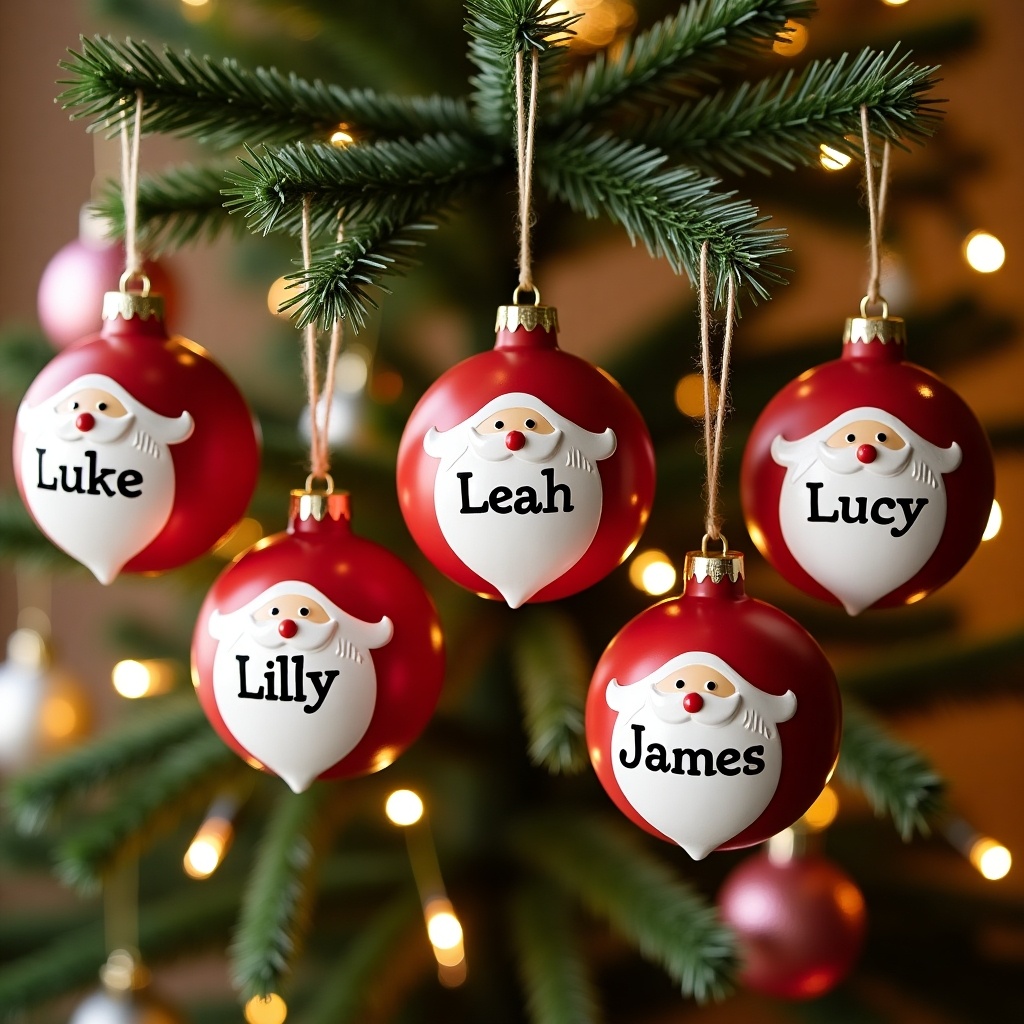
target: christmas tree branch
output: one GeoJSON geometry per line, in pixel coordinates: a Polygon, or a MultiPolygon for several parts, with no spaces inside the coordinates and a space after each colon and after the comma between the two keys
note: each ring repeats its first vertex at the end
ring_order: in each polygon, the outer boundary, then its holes
{"type": "Polygon", "coordinates": [[[707,78],[706,66],[716,61],[730,63],[773,42],[790,19],[808,17],[816,5],[810,0],[693,0],[646,32],[638,33],[611,57],[601,53],[569,79],[548,121],[556,126],[591,120],[614,106],[638,96],[676,101],[679,96],[671,94],[682,79],[700,74],[707,78]]]}
{"type": "Polygon", "coordinates": [[[644,957],[662,966],[687,996],[692,995],[700,1001],[723,997],[730,988],[735,962],[733,939],[727,929],[718,922],[715,911],[679,879],[641,843],[640,838],[603,819],[560,816],[555,820],[534,820],[519,827],[511,839],[522,858],[535,864],[561,886],[575,893],[592,912],[606,919],[625,938],[636,946],[644,957]]]}
{"type": "Polygon", "coordinates": [[[174,824],[187,809],[201,804],[223,785],[227,777],[237,774],[243,769],[235,754],[211,731],[207,730],[162,752],[163,756],[128,786],[118,791],[116,802],[92,815],[89,822],[61,843],[57,851],[56,873],[66,883],[85,893],[97,889],[105,873],[125,856],[142,850],[157,833],[174,824]]]}
{"type": "Polygon", "coordinates": [[[211,736],[202,711],[193,696],[186,699],[172,698],[158,700],[135,720],[107,734],[97,741],[69,753],[13,780],[8,787],[6,798],[16,824],[23,832],[37,832],[50,821],[54,814],[71,799],[79,798],[102,784],[144,768],[165,753],[169,747],[186,742],[199,734],[204,741],[211,736]]]}
{"type": "Polygon", "coordinates": [[[78,572],[84,579],[83,567],[48,540],[37,527],[20,499],[13,494],[0,496],[0,558],[7,562],[47,572],[52,571],[78,572]]]}
{"type": "Polygon", "coordinates": [[[308,146],[296,145],[258,154],[249,148],[248,157],[240,160],[246,173],[229,173],[225,207],[243,213],[255,233],[283,230],[299,234],[303,199],[310,197],[313,232],[335,234],[339,213],[343,212],[347,224],[354,219],[383,220],[400,224],[448,202],[467,180],[494,170],[500,163],[499,157],[484,151],[463,135],[436,135],[413,141],[401,140],[340,147],[320,144],[308,146]]]}
{"type": "Polygon", "coordinates": [[[656,113],[652,118],[625,123],[624,134],[710,173],[723,169],[740,173],[749,168],[768,174],[772,163],[789,169],[817,163],[822,142],[848,154],[860,153],[860,106],[868,105],[873,132],[900,146],[902,139],[920,139],[935,132],[939,119],[935,101],[923,96],[935,83],[935,68],[916,65],[895,49],[885,54],[867,48],[856,55],[812,62],[800,75],[789,72],[727,90],[656,113]],[[856,144],[845,140],[848,135],[856,136],[856,144]]]}
{"type": "Polygon", "coordinates": [[[381,975],[399,959],[395,954],[400,941],[419,916],[419,905],[415,899],[405,896],[392,901],[359,928],[358,933],[346,946],[341,956],[335,960],[320,982],[314,1004],[303,1013],[303,1024],[359,1024],[364,1020],[368,994],[381,986],[381,975]]]}
{"type": "Polygon", "coordinates": [[[290,972],[310,923],[313,884],[323,826],[319,812],[328,788],[315,785],[299,795],[283,791],[268,824],[243,899],[240,916],[230,950],[233,985],[244,1000],[280,991],[282,977],[290,972]]]}
{"type": "Polygon", "coordinates": [[[581,15],[559,11],[554,0],[467,0],[466,30],[470,37],[469,56],[478,71],[471,79],[473,108],[478,124],[485,132],[506,142],[510,140],[515,122],[516,100],[514,77],[516,54],[539,52],[543,77],[550,77],[554,62],[562,55],[558,43],[567,40],[573,34],[571,28],[581,15]]]}
{"type": "Polygon", "coordinates": [[[552,888],[535,886],[518,892],[512,910],[512,933],[530,1021],[534,1024],[596,1024],[600,1019],[599,1002],[570,919],[570,910],[560,892],[552,888]]]}
{"type": "Polygon", "coordinates": [[[293,74],[285,76],[272,68],[245,69],[232,59],[215,60],[165,49],[162,56],[145,43],[128,39],[122,42],[97,36],[81,39],[81,52],[70,51],[71,56],[59,66],[73,76],[58,83],[67,86],[57,99],[66,108],[77,108],[73,118],[89,118],[93,129],[116,129],[124,114],[126,102],[141,90],[144,97],[143,123],[145,131],[191,137],[221,147],[260,142],[284,143],[301,139],[326,138],[343,124],[349,133],[383,138],[450,131],[471,132],[474,126],[466,102],[437,96],[407,98],[366,90],[347,90],[319,81],[309,82],[293,74]]]}
{"type": "Polygon", "coordinates": [[[940,810],[943,782],[923,757],[913,748],[890,737],[860,708],[846,700],[844,704],[843,736],[837,772],[843,781],[862,790],[878,816],[889,815],[903,839],[908,842],[915,832],[928,833],[927,817],[940,810]]]}
{"type": "Polygon", "coordinates": [[[529,745],[529,755],[534,764],[543,765],[552,773],[581,771],[587,761],[583,733],[585,693],[589,678],[588,659],[578,632],[571,619],[549,609],[542,611],[527,609],[517,621],[511,640],[511,651],[529,745]]]}
{"type": "Polygon", "coordinates": [[[0,331],[0,395],[14,403],[18,403],[33,380],[54,355],[53,347],[38,329],[24,325],[16,325],[0,331]]]}
{"type": "Polygon", "coordinates": [[[605,134],[595,136],[584,127],[538,152],[538,174],[550,192],[593,219],[602,212],[625,227],[632,241],[641,240],[653,257],[665,257],[676,272],[685,270],[692,282],[697,281],[700,253],[704,240],[709,242],[709,268],[715,280],[715,304],[723,303],[729,274],[755,297],[768,297],[767,284],[784,282],[774,258],[785,252],[783,230],[759,227],[766,219],[746,201],[733,199],[731,194],[711,191],[718,182],[701,176],[694,169],[685,167],[662,168],[667,158],[662,152],[605,134]]]}
{"type": "MultiPolygon", "coordinates": [[[[222,230],[229,227],[240,234],[244,223],[238,218],[232,219],[224,206],[223,192],[229,171],[220,166],[185,165],[140,178],[138,192],[138,220],[140,231],[140,243],[149,255],[177,248],[204,237],[211,240],[222,230]]],[[[114,235],[122,236],[124,232],[124,205],[120,188],[112,183],[92,206],[110,221],[114,235]]]]}

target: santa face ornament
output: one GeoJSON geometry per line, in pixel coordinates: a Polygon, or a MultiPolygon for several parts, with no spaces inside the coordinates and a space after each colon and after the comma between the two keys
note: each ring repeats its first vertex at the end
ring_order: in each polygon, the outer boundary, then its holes
{"type": "Polygon", "coordinates": [[[621,810],[641,827],[683,848],[693,859],[702,859],[713,850],[738,848],[759,842],[793,823],[818,796],[838,755],[841,706],[833,672],[812,638],[779,610],[744,595],[742,556],[730,551],[723,556],[687,555],[684,595],[653,606],[624,627],[607,648],[596,669],[587,702],[586,727],[591,759],[600,781],[621,810]]]}
{"type": "Polygon", "coordinates": [[[742,475],[743,500],[752,539],[784,577],[811,594],[840,603],[853,616],[868,608],[912,603],[947,581],[963,566],[980,541],[993,499],[994,479],[991,453],[980,425],[962,400],[932,374],[904,360],[903,323],[892,318],[862,318],[850,322],[843,358],[808,371],[776,396],[756,423],[745,454],[742,475]]]}
{"type": "Polygon", "coordinates": [[[166,336],[156,297],[109,293],[102,332],[63,351],[39,374],[19,407],[14,442],[15,473],[24,502],[41,530],[58,546],[89,569],[105,585],[123,571],[145,572],[173,568],[202,554],[217,542],[243,514],[256,482],[260,457],[253,418],[233,383],[200,347],[186,339],[166,336]]]}
{"type": "Polygon", "coordinates": [[[484,596],[501,598],[513,609],[527,602],[555,599],[588,587],[617,565],[640,536],[654,496],[653,448],[641,417],[622,390],[602,372],[557,348],[554,311],[547,307],[501,307],[496,349],[464,361],[442,376],[425,394],[409,419],[398,454],[398,492],[403,515],[417,543],[436,566],[460,584],[484,596]]]}
{"type": "Polygon", "coordinates": [[[434,607],[413,573],[385,549],[352,534],[349,525],[347,495],[295,492],[289,531],[263,540],[218,578],[200,613],[193,641],[194,674],[201,703],[220,735],[248,761],[281,777],[296,793],[305,790],[317,776],[356,775],[386,767],[421,732],[437,702],[443,675],[443,645],[434,607]]]}

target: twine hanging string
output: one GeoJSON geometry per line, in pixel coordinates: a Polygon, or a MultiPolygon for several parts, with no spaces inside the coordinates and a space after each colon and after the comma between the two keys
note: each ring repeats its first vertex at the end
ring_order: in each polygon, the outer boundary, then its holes
{"type": "MultiPolygon", "coordinates": [[[[318,407],[321,395],[317,359],[317,330],[315,321],[305,325],[304,367],[310,412],[310,474],[312,478],[329,480],[330,465],[325,422],[323,430],[318,420],[318,407]]],[[[304,195],[302,205],[301,246],[304,270],[308,273],[311,265],[311,200],[309,195],[304,195]]],[[[333,370],[328,370],[331,375],[333,384],[333,370]]]]}
{"type": "Polygon", "coordinates": [[[878,185],[876,193],[870,138],[868,107],[863,104],[860,109],[865,168],[865,186],[868,200],[870,235],[870,272],[866,295],[862,304],[862,314],[868,305],[883,304],[883,314],[888,305],[880,292],[881,268],[881,250],[888,185],[890,153],[891,147],[888,138],[884,143],[878,185]]]}
{"type": "Polygon", "coordinates": [[[731,352],[735,321],[735,278],[730,274],[728,278],[726,320],[716,412],[712,418],[710,341],[711,325],[711,299],[708,278],[708,243],[706,239],[701,248],[699,280],[699,306],[701,326],[701,351],[704,409],[704,439],[707,480],[706,489],[705,531],[709,539],[718,540],[721,536],[721,526],[724,519],[718,508],[725,411],[727,400],[731,352]]]}
{"type": "Polygon", "coordinates": [[[531,55],[530,87],[528,102],[524,94],[524,57],[521,50],[516,52],[515,73],[515,83],[517,110],[517,161],[519,204],[519,281],[516,293],[516,301],[521,290],[534,293],[535,303],[540,300],[532,277],[531,229],[532,205],[532,177],[535,127],[536,123],[539,52],[533,48],[531,55]]]}
{"type": "Polygon", "coordinates": [[[124,210],[126,265],[124,274],[121,280],[121,291],[125,290],[132,279],[141,278],[144,294],[148,294],[149,282],[142,268],[142,258],[138,247],[137,224],[138,180],[143,101],[143,90],[136,90],[134,110],[129,124],[129,109],[124,110],[120,134],[122,194],[124,210]]]}

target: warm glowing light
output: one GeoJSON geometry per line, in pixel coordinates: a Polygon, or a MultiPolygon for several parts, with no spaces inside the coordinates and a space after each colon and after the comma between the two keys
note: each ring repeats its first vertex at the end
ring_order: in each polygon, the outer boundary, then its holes
{"type": "Polygon", "coordinates": [[[182,13],[185,19],[192,22],[201,22],[207,20],[212,14],[212,3],[208,0],[181,0],[182,6],[182,13]]]}
{"type": "Polygon", "coordinates": [[[397,400],[401,395],[404,385],[403,379],[399,373],[390,369],[379,369],[374,374],[370,383],[370,394],[373,399],[383,404],[390,404],[397,400]]]}
{"type": "Polygon", "coordinates": [[[656,549],[650,549],[637,555],[629,565],[629,581],[638,589],[655,596],[666,593],[674,587],[677,577],[676,569],[665,553],[656,549]]]}
{"type": "Polygon", "coordinates": [[[211,550],[213,554],[227,561],[233,560],[262,538],[263,532],[261,524],[253,518],[245,517],[211,550]]]}
{"type": "MultiPolygon", "coordinates": [[[[694,373],[681,377],[676,386],[674,396],[675,403],[680,412],[691,417],[704,417],[704,407],[703,378],[701,374],[694,373]]],[[[710,381],[709,392],[710,403],[712,412],[717,411],[718,401],[718,386],[714,381],[710,381]]]]}
{"type": "Polygon", "coordinates": [[[999,532],[1003,522],[1003,517],[1001,507],[996,499],[994,499],[988,520],[982,536],[983,541],[992,540],[999,532]]]}
{"type": "Polygon", "coordinates": [[[74,704],[68,699],[58,696],[52,696],[45,701],[41,713],[40,723],[43,734],[53,740],[65,739],[73,735],[76,731],[79,719],[78,712],[74,704]]]}
{"type": "Polygon", "coordinates": [[[819,157],[819,161],[822,167],[830,171],[834,171],[841,170],[850,164],[852,157],[825,144],[819,146],[820,152],[819,157]]]}
{"type": "Polygon", "coordinates": [[[144,661],[126,660],[117,663],[113,668],[111,676],[114,688],[123,698],[134,699],[158,695],[170,689],[174,676],[173,663],[154,659],[144,661]]]}
{"type": "Polygon", "coordinates": [[[908,0],[882,0],[883,3],[889,6],[895,6],[893,7],[901,6],[908,2],[908,0]]]}
{"type": "Polygon", "coordinates": [[[209,0],[181,0],[181,2],[187,6],[196,7],[201,7],[207,5],[209,2],[209,0]]]}
{"type": "Polygon", "coordinates": [[[410,826],[420,820],[424,811],[424,806],[420,797],[413,791],[406,789],[393,791],[387,799],[385,806],[385,813],[393,824],[401,826],[410,826]]]}
{"type": "Polygon", "coordinates": [[[630,0],[556,0],[552,5],[552,13],[583,15],[571,26],[575,35],[565,39],[565,45],[577,52],[586,53],[607,47],[613,43],[621,33],[628,31],[635,24],[637,15],[634,5],[630,0]]]}
{"type": "Polygon", "coordinates": [[[1010,851],[995,840],[990,838],[980,838],[972,845],[969,855],[970,861],[983,877],[989,880],[998,880],[1004,878],[1008,873],[1012,865],[1012,857],[1010,851]]]}
{"type": "Polygon", "coordinates": [[[183,859],[183,864],[186,874],[195,879],[204,879],[210,877],[222,862],[233,837],[233,824],[225,818],[211,816],[203,822],[189,846],[183,859]]]}
{"type": "Polygon", "coordinates": [[[354,142],[354,138],[348,130],[349,126],[343,123],[332,134],[329,141],[334,145],[339,147],[348,145],[354,142]]]}
{"type": "Polygon", "coordinates": [[[283,319],[289,319],[294,315],[292,311],[281,311],[280,307],[283,302],[295,295],[293,288],[294,282],[281,275],[269,287],[267,295],[267,306],[270,313],[283,319]]]}
{"type": "Polygon", "coordinates": [[[1003,266],[1005,259],[1005,249],[1000,240],[990,233],[982,230],[975,230],[968,235],[963,244],[964,257],[971,268],[980,273],[991,273],[997,271],[1003,266]]]}
{"type": "Polygon", "coordinates": [[[365,386],[369,376],[370,353],[363,346],[355,345],[340,355],[335,366],[335,387],[340,391],[351,394],[355,394],[361,392],[365,386]]]}
{"type": "Polygon", "coordinates": [[[837,815],[839,803],[836,793],[830,786],[826,786],[803,816],[802,822],[809,831],[820,831],[831,825],[837,815]]]}
{"type": "Polygon", "coordinates": [[[799,22],[790,20],[785,25],[779,34],[784,37],[775,41],[773,45],[774,52],[785,57],[793,57],[805,49],[809,39],[809,32],[805,25],[799,22]]]}
{"type": "Polygon", "coordinates": [[[283,1024],[287,1017],[287,1006],[284,1000],[277,994],[271,994],[266,997],[255,996],[245,1004],[244,1013],[247,1024],[283,1024]]]}
{"type": "Polygon", "coordinates": [[[442,910],[430,914],[427,920],[427,932],[432,945],[439,950],[452,950],[462,944],[463,934],[461,924],[453,913],[449,910],[442,910]]]}

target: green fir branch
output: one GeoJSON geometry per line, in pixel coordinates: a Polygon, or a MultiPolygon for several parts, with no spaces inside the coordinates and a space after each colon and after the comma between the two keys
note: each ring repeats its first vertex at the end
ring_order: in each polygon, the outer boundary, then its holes
{"type": "Polygon", "coordinates": [[[862,709],[847,700],[844,704],[843,734],[837,772],[843,781],[862,790],[878,816],[890,816],[903,841],[909,841],[916,831],[926,835],[929,831],[927,818],[941,809],[943,781],[921,754],[908,745],[892,738],[862,709]]]}
{"type": "Polygon", "coordinates": [[[355,332],[365,325],[370,312],[378,306],[368,289],[375,288],[386,293],[389,289],[381,282],[384,278],[401,273],[414,263],[412,252],[425,243],[417,235],[434,229],[434,224],[424,223],[393,225],[390,221],[361,227],[360,234],[313,256],[309,269],[288,275],[297,293],[281,304],[281,312],[294,311],[297,327],[316,322],[325,329],[336,320],[347,320],[355,332]]]}
{"type": "Polygon", "coordinates": [[[14,779],[8,786],[6,800],[18,829],[26,833],[35,833],[48,824],[56,812],[71,800],[81,798],[101,785],[146,768],[175,745],[186,742],[198,733],[205,741],[210,735],[203,712],[193,697],[155,700],[137,718],[102,736],[99,740],[70,752],[14,779]]]}
{"type": "Polygon", "coordinates": [[[84,577],[87,570],[57,547],[38,529],[19,497],[13,494],[0,496],[0,559],[24,567],[29,567],[42,572],[75,572],[84,577]]]}
{"type": "Polygon", "coordinates": [[[536,819],[519,827],[510,838],[522,858],[535,864],[561,886],[574,893],[596,915],[604,918],[647,959],[658,964],[681,986],[683,994],[702,1001],[723,998],[730,989],[736,964],[734,941],[729,931],[717,920],[716,911],[649,852],[639,836],[604,818],[561,816],[556,819],[536,819]]]}
{"type": "Polygon", "coordinates": [[[939,122],[938,101],[924,95],[935,83],[935,68],[915,65],[895,48],[887,53],[864,49],[856,55],[812,62],[799,76],[791,71],[710,95],[655,114],[652,118],[627,122],[623,130],[629,137],[663,150],[674,160],[685,161],[710,174],[725,169],[739,174],[750,168],[768,174],[772,163],[790,170],[817,163],[822,142],[848,154],[860,154],[862,146],[849,143],[846,136],[861,137],[861,105],[869,106],[872,132],[900,146],[904,139],[919,141],[935,132],[939,122]]]}
{"type": "Polygon", "coordinates": [[[511,138],[515,122],[516,98],[514,79],[516,54],[521,52],[528,58],[533,51],[539,53],[541,82],[549,79],[564,49],[558,45],[574,34],[571,27],[582,15],[559,11],[554,0],[467,0],[466,30],[470,37],[468,56],[478,71],[471,79],[473,110],[481,130],[504,141],[511,138]]]}
{"type": "Polygon", "coordinates": [[[89,821],[61,843],[57,851],[56,874],[66,883],[87,894],[98,889],[105,874],[126,856],[139,854],[157,834],[174,825],[185,811],[208,800],[215,790],[224,785],[226,778],[241,770],[241,762],[211,729],[162,751],[161,757],[129,785],[117,791],[115,802],[92,815],[89,821]]]}
{"type": "Polygon", "coordinates": [[[714,63],[731,63],[776,41],[788,20],[807,17],[815,10],[813,0],[693,0],[645,32],[638,33],[611,57],[602,52],[568,80],[549,120],[556,125],[591,121],[614,106],[637,97],[676,100],[672,93],[684,78],[699,75],[707,81],[707,68],[714,63]]]}
{"type": "Polygon", "coordinates": [[[277,229],[299,234],[304,197],[310,197],[312,232],[336,234],[338,216],[343,211],[346,226],[353,220],[388,220],[398,225],[448,203],[471,178],[491,172],[500,165],[500,157],[482,150],[468,138],[458,135],[435,135],[413,141],[401,140],[342,147],[321,144],[288,146],[272,152],[248,149],[248,157],[239,159],[245,173],[228,173],[225,205],[230,211],[244,214],[252,231],[266,234],[277,229]]]}
{"type": "Polygon", "coordinates": [[[7,326],[0,334],[0,396],[12,403],[19,403],[36,376],[55,355],[54,348],[37,328],[22,324],[7,326]]]}
{"type": "Polygon", "coordinates": [[[544,611],[529,609],[524,611],[511,638],[511,651],[529,745],[529,755],[534,764],[543,765],[552,773],[577,773],[587,764],[584,737],[584,708],[590,673],[588,657],[577,628],[569,617],[545,607],[544,611]]]}
{"type": "MultiPolygon", "coordinates": [[[[221,166],[184,165],[140,178],[137,205],[140,243],[147,252],[155,255],[202,239],[213,240],[224,228],[230,228],[237,234],[243,233],[244,224],[237,218],[232,219],[225,208],[222,192],[226,183],[228,171],[221,166]]],[[[122,237],[124,233],[124,205],[120,187],[112,182],[93,204],[94,209],[111,223],[113,233],[122,237]]]]}
{"type": "Polygon", "coordinates": [[[730,275],[755,298],[768,298],[768,284],[785,283],[775,258],[788,250],[781,244],[786,234],[780,229],[759,227],[766,219],[747,201],[733,198],[734,193],[715,193],[716,180],[703,177],[690,167],[663,167],[667,158],[662,152],[605,134],[593,135],[588,128],[580,128],[538,153],[538,175],[551,193],[591,218],[603,213],[625,228],[634,244],[640,239],[652,256],[666,258],[676,273],[685,270],[692,283],[698,281],[700,252],[704,240],[709,243],[709,271],[713,277],[716,305],[722,305],[730,275]]]}
{"type": "Polygon", "coordinates": [[[281,143],[327,136],[344,123],[352,133],[382,138],[451,131],[471,132],[474,126],[466,102],[438,96],[404,98],[367,89],[347,90],[319,81],[309,82],[293,74],[285,75],[272,68],[245,69],[232,59],[215,60],[165,48],[162,55],[143,41],[81,37],[81,52],[69,51],[71,56],[59,66],[73,76],[58,82],[66,87],[57,100],[66,108],[76,108],[73,118],[89,118],[91,130],[117,129],[126,109],[125,100],[133,103],[138,89],[144,94],[143,123],[145,132],[189,137],[224,148],[247,143],[270,142],[281,143]]]}
{"type": "Polygon", "coordinates": [[[570,910],[560,892],[552,888],[535,886],[518,892],[512,910],[512,934],[531,1024],[597,1024],[601,1019],[598,998],[571,921],[570,910]]]}
{"type": "Polygon", "coordinates": [[[319,813],[327,788],[315,785],[301,794],[282,792],[264,834],[243,898],[239,920],[229,952],[233,985],[244,1000],[280,991],[283,977],[291,972],[311,920],[312,893],[323,825],[319,813]]]}
{"type": "Polygon", "coordinates": [[[381,986],[381,976],[400,959],[397,948],[419,916],[420,908],[416,900],[408,895],[395,899],[362,925],[337,960],[332,963],[319,982],[315,1000],[302,1016],[303,1024],[360,1024],[364,1019],[369,994],[381,986]]]}

